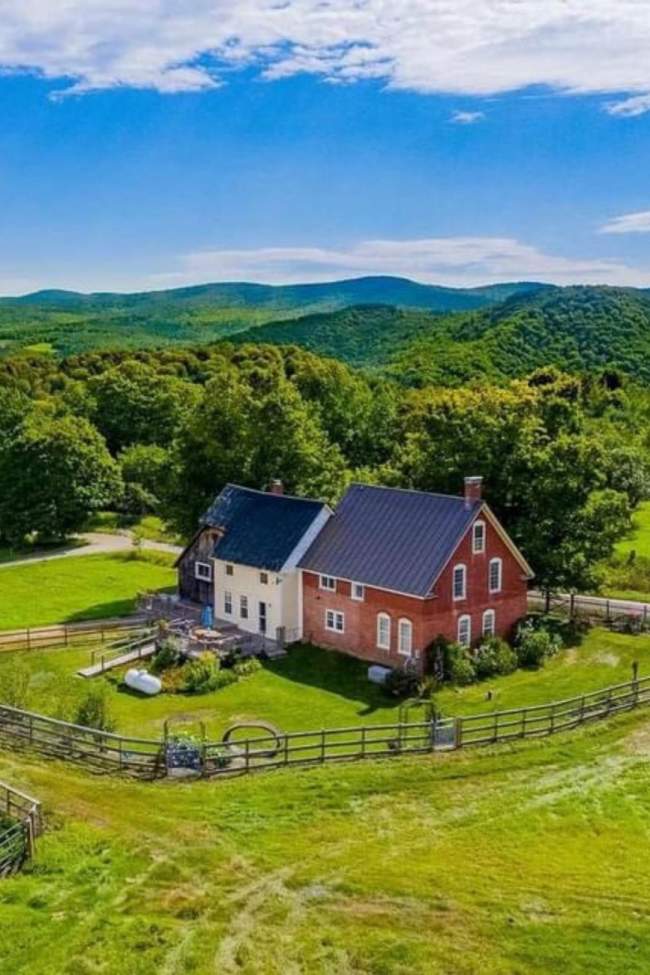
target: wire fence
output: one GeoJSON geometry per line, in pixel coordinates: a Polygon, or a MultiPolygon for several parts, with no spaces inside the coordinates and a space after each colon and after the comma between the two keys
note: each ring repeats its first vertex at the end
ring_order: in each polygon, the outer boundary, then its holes
{"type": "Polygon", "coordinates": [[[28,747],[48,756],[78,763],[95,772],[126,774],[144,779],[191,775],[214,776],[246,773],[264,769],[442,751],[547,736],[650,703],[650,677],[638,678],[566,700],[527,707],[417,722],[382,724],[286,733],[268,728],[260,736],[236,738],[232,729],[218,742],[159,740],[132,738],[87,728],[6,706],[0,706],[0,744],[28,747]]]}
{"type": "Polygon", "coordinates": [[[42,821],[41,804],[36,800],[0,781],[0,878],[7,876],[20,868],[26,860],[33,857],[36,839],[42,832],[42,821]]]}

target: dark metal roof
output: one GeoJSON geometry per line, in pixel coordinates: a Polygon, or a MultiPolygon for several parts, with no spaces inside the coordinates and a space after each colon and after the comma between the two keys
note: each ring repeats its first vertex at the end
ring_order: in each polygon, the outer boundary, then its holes
{"type": "Polygon", "coordinates": [[[222,491],[203,517],[202,525],[222,529],[224,534],[217,542],[213,553],[216,558],[230,562],[276,571],[280,570],[315,519],[325,506],[323,502],[264,492],[229,484],[222,491]]]}
{"type": "Polygon", "coordinates": [[[319,573],[347,579],[368,585],[423,597],[427,595],[482,505],[480,500],[467,505],[462,497],[451,496],[367,485],[354,484],[348,490],[337,509],[300,562],[300,567],[319,573]]]}

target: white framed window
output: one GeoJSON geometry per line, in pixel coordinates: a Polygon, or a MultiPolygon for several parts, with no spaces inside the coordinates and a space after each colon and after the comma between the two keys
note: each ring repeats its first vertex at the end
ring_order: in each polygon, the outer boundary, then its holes
{"type": "Polygon", "coordinates": [[[411,656],[412,652],[412,624],[410,620],[403,618],[401,618],[398,623],[398,652],[402,655],[407,656],[411,656]]]}
{"type": "Polygon", "coordinates": [[[385,613],[379,613],[377,616],[377,648],[389,651],[391,644],[391,619],[389,615],[385,613]]]}
{"type": "Polygon", "coordinates": [[[229,591],[224,591],[224,613],[227,615],[232,615],[233,610],[232,593],[229,591]]]}
{"type": "Polygon", "coordinates": [[[502,587],[502,560],[499,558],[490,559],[489,568],[489,589],[490,593],[500,592],[502,587]]]}
{"type": "Polygon", "coordinates": [[[234,566],[231,564],[226,564],[225,569],[225,574],[228,576],[233,576],[234,574],[234,566]]]}
{"type": "Polygon", "coordinates": [[[331,591],[336,591],[336,578],[330,576],[324,575],[319,575],[319,588],[324,590],[331,591]]]}
{"type": "Polygon", "coordinates": [[[482,632],[483,636],[490,637],[494,636],[496,631],[496,615],[494,609],[488,609],[484,611],[482,621],[482,632]]]}
{"type": "Polygon", "coordinates": [[[463,647],[467,648],[471,646],[471,617],[468,615],[463,615],[458,618],[457,638],[457,642],[463,647]]]}
{"type": "Polygon", "coordinates": [[[481,554],[485,552],[486,529],[485,522],[479,520],[474,523],[472,537],[472,548],[473,554],[481,554]]]}
{"type": "Polygon", "coordinates": [[[243,619],[249,619],[248,597],[247,595],[240,595],[240,617],[243,619]]]}
{"type": "Polygon", "coordinates": [[[211,563],[201,562],[197,561],[195,564],[195,579],[203,581],[212,581],[213,576],[212,565],[211,563]]]}
{"type": "Polygon", "coordinates": [[[454,567],[453,572],[453,598],[455,601],[465,599],[466,597],[466,566],[463,564],[459,564],[454,567]]]}
{"type": "Polygon", "coordinates": [[[362,584],[353,582],[351,585],[351,598],[356,601],[364,601],[365,597],[365,586],[362,584]]]}
{"type": "Polygon", "coordinates": [[[327,610],[325,616],[325,625],[326,629],[335,632],[340,633],[344,633],[344,613],[332,610],[327,610]]]}
{"type": "Polygon", "coordinates": [[[264,572],[260,572],[259,578],[260,584],[264,585],[268,584],[268,573],[264,572]]]}

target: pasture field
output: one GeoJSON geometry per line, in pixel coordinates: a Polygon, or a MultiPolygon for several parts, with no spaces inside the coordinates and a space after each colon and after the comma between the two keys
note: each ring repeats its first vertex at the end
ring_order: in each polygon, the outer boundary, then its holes
{"type": "Polygon", "coordinates": [[[172,555],[143,553],[136,557],[131,553],[117,553],[109,555],[73,556],[19,565],[6,565],[0,569],[0,630],[6,630],[40,626],[56,623],[129,615],[133,610],[138,592],[169,587],[175,584],[176,573],[171,569],[172,555]]]}
{"type": "Polygon", "coordinates": [[[84,774],[75,767],[0,751],[0,776],[44,800],[48,829],[27,872],[0,884],[0,975],[263,975],[637,975],[650,971],[650,889],[647,883],[650,800],[650,715],[640,711],[554,738],[462,753],[269,773],[224,781],[141,783],[84,774]]]}

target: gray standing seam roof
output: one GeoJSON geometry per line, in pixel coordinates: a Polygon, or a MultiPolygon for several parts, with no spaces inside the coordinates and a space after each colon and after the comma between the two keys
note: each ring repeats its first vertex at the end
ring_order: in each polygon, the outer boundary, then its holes
{"type": "Polygon", "coordinates": [[[326,505],[322,502],[264,492],[229,484],[222,491],[201,520],[203,525],[222,529],[225,534],[215,543],[214,556],[222,560],[277,572],[281,569],[315,519],[326,505]]]}
{"type": "Polygon", "coordinates": [[[300,567],[318,573],[346,579],[370,586],[423,597],[427,596],[439,575],[482,506],[481,500],[468,504],[460,497],[358,484],[354,484],[349,489],[336,510],[300,562],[300,567]]]}

